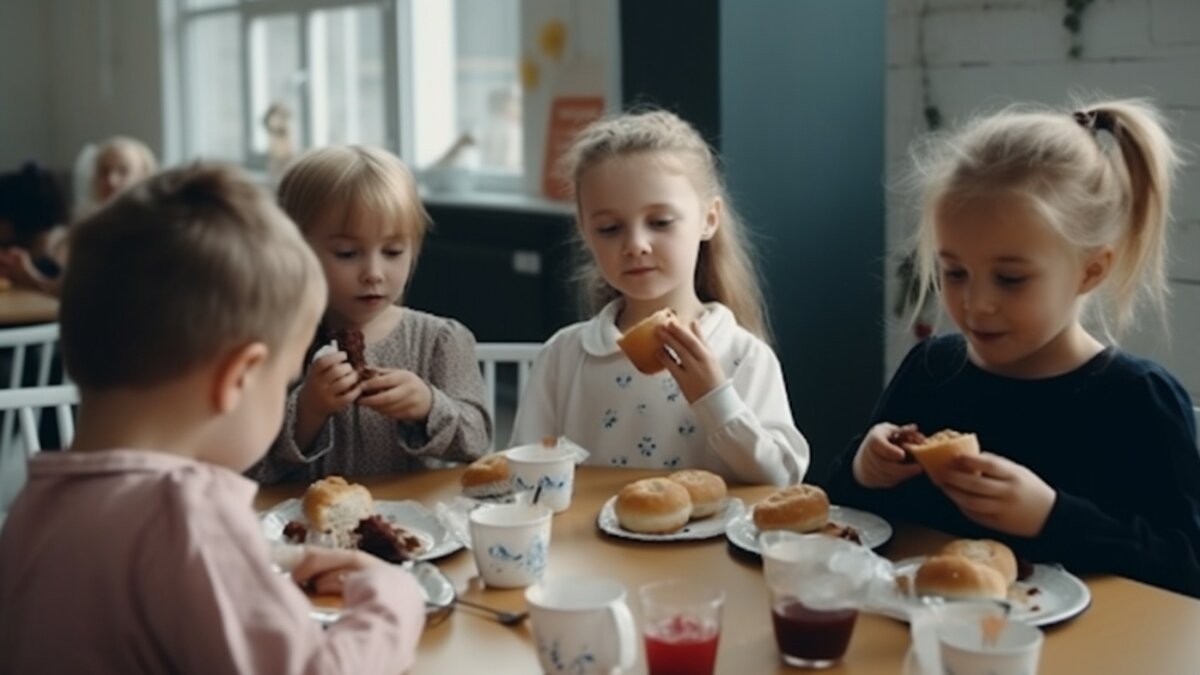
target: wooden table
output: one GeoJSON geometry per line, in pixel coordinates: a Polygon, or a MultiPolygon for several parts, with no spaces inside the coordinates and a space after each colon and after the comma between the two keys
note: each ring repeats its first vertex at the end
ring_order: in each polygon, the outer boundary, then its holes
{"type": "MultiPolygon", "coordinates": [[[[629,593],[629,605],[637,616],[636,587],[644,582],[675,577],[700,580],[724,587],[727,597],[716,672],[743,675],[804,672],[783,667],[774,643],[767,592],[759,565],[732,555],[724,538],[688,543],[648,544],[612,538],[596,529],[596,517],[603,503],[629,481],[656,474],[650,471],[580,467],[571,508],[554,517],[547,577],[604,576],[621,580],[629,593]]],[[[1158,675],[1196,672],[1200,659],[1200,601],[1118,577],[1086,578],[1093,595],[1092,607],[1078,618],[1048,630],[1040,669],[1043,675],[1083,673],[1142,673],[1158,675]]],[[[444,622],[425,630],[414,673],[540,673],[529,624],[510,629],[466,609],[458,609],[444,622]]],[[[887,618],[862,614],[842,665],[824,672],[863,675],[900,674],[910,641],[907,625],[887,618]]],[[[458,495],[460,468],[405,476],[362,479],[378,500],[415,499],[429,507],[458,495]]],[[[525,604],[522,590],[483,590],[470,553],[465,550],[436,562],[464,597],[505,609],[522,610],[525,604]]],[[[884,552],[892,559],[928,553],[947,537],[923,528],[901,526],[884,552]]],[[[302,492],[303,485],[263,487],[255,505],[262,510],[302,492]]],[[[752,505],[771,491],[769,487],[734,487],[729,492],[752,505]]],[[[642,654],[632,673],[646,673],[642,654]]]]}
{"type": "Polygon", "coordinates": [[[18,288],[12,288],[0,291],[0,326],[16,326],[57,321],[58,315],[59,301],[52,296],[36,291],[18,288]]]}

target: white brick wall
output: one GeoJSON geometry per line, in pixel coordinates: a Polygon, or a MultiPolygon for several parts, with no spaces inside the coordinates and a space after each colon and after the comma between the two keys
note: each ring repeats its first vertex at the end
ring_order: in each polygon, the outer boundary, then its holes
{"type": "MultiPolygon", "coordinates": [[[[1123,346],[1166,364],[1200,400],[1200,0],[1097,0],[1084,12],[1082,34],[1083,58],[1069,60],[1070,35],[1061,23],[1066,11],[1063,0],[891,0],[889,12],[889,55],[887,88],[886,155],[891,185],[905,174],[909,143],[925,129],[918,66],[917,29],[921,8],[925,5],[925,50],[933,99],[948,125],[979,109],[994,109],[1010,102],[1030,101],[1061,105],[1074,92],[1097,92],[1115,97],[1146,96],[1155,99],[1174,123],[1174,135],[1192,151],[1192,165],[1183,172],[1173,204],[1176,220],[1171,242],[1172,303],[1168,323],[1170,335],[1164,335],[1159,322],[1149,323],[1124,339],[1123,346]]],[[[901,207],[901,194],[893,192],[888,208],[888,250],[898,251],[911,231],[913,216],[901,207]]],[[[889,375],[911,344],[906,320],[888,315],[887,363],[889,375]]],[[[894,264],[888,263],[888,312],[896,293],[894,264]]]]}

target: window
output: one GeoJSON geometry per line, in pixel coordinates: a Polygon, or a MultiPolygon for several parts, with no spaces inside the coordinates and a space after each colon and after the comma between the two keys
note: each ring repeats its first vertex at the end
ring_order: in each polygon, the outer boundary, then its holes
{"type": "Polygon", "coordinates": [[[178,79],[167,86],[167,107],[176,154],[185,159],[202,157],[236,162],[258,170],[271,168],[271,158],[326,144],[353,143],[383,146],[398,154],[420,174],[457,146],[466,165],[477,170],[481,188],[517,190],[521,185],[522,157],[521,91],[518,78],[520,0],[160,0],[166,10],[164,50],[178,79]]]}

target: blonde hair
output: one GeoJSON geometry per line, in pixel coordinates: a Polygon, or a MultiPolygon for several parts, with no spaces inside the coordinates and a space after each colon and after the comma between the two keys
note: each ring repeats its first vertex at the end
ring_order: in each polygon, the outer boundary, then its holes
{"type": "Polygon", "coordinates": [[[107,139],[100,144],[96,151],[93,162],[91,183],[89,193],[93,201],[100,201],[96,189],[96,178],[99,174],[100,163],[103,159],[106,153],[112,150],[119,150],[127,152],[135,161],[133,182],[146,178],[154,174],[158,168],[157,160],[154,154],[146,144],[132,137],[117,135],[107,139]]]}
{"type": "MultiPolygon", "coordinates": [[[[719,197],[723,203],[719,225],[713,237],[701,243],[695,274],[696,292],[702,302],[716,301],[728,306],[741,326],[764,340],[770,339],[762,292],[743,222],[733,207],[723,181],[715,154],[707,143],[693,127],[673,113],[658,110],[615,115],[593,123],[581,131],[564,157],[560,168],[576,197],[577,214],[579,184],[588,170],[608,160],[636,154],[659,154],[678,161],[682,172],[688,176],[703,201],[719,197]]],[[[577,230],[581,264],[577,277],[585,310],[593,314],[621,294],[606,283],[577,230]]]]}
{"type": "Polygon", "coordinates": [[[396,228],[412,249],[414,264],[431,221],[421,202],[416,183],[411,172],[396,156],[382,149],[359,146],[329,146],[312,150],[299,157],[287,170],[281,180],[278,190],[279,204],[305,234],[326,218],[339,217],[342,230],[347,231],[368,216],[396,228]]]}
{"type": "Polygon", "coordinates": [[[948,198],[1001,192],[1025,198],[1046,223],[1078,251],[1089,252],[1112,245],[1115,259],[1109,275],[1097,290],[1101,300],[1094,316],[1110,341],[1132,323],[1139,305],[1147,299],[1164,317],[1167,286],[1165,267],[1165,234],[1173,178],[1180,160],[1157,109],[1145,100],[1133,99],[1101,102],[1076,107],[1074,111],[1012,106],[995,114],[974,119],[954,134],[930,137],[917,158],[918,177],[924,184],[917,237],[918,309],[929,290],[938,288],[935,229],[938,208],[948,198]]]}
{"type": "Polygon", "coordinates": [[[239,170],[224,166],[199,163],[165,172],[134,185],[72,230],[72,258],[65,275],[60,315],[62,349],[67,372],[84,390],[154,385],[171,380],[237,346],[260,340],[276,355],[296,328],[307,297],[323,298],[325,283],[316,257],[297,230],[266,194],[239,170]]]}

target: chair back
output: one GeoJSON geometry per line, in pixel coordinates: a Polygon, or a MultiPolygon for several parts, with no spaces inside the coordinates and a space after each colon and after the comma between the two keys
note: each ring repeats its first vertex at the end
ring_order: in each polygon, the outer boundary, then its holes
{"type": "MultiPolygon", "coordinates": [[[[33,364],[33,359],[36,359],[35,379],[32,384],[35,387],[47,387],[50,383],[51,368],[59,336],[59,326],[56,322],[34,326],[0,329],[0,355],[7,351],[11,353],[11,369],[6,388],[17,389],[26,385],[25,378],[27,363],[33,364]]],[[[7,454],[13,440],[13,429],[15,421],[15,409],[5,409],[0,427],[0,454],[7,454]]]]}
{"type": "Polygon", "coordinates": [[[20,435],[27,455],[31,455],[42,450],[39,432],[39,415],[34,413],[46,409],[55,410],[62,448],[68,447],[73,440],[75,427],[72,406],[79,404],[79,396],[77,388],[72,384],[48,386],[0,390],[0,411],[7,413],[15,413],[19,426],[20,435]]]}
{"type": "Polygon", "coordinates": [[[542,343],[478,343],[475,348],[485,382],[488,411],[493,421],[493,449],[498,445],[497,441],[504,433],[502,443],[507,441],[507,433],[515,416],[516,405],[527,383],[533,363],[542,348],[542,343]],[[515,365],[515,382],[505,378],[506,373],[497,367],[509,364],[515,365]],[[510,389],[510,383],[515,386],[515,390],[510,389]],[[506,414],[500,415],[501,409],[506,414]]]}
{"type": "Polygon", "coordinates": [[[15,416],[18,422],[22,448],[18,456],[15,443],[0,455],[0,526],[9,505],[26,481],[26,466],[28,458],[42,449],[39,420],[41,412],[47,409],[54,409],[57,419],[58,436],[64,449],[74,440],[75,422],[72,406],[78,403],[79,398],[77,388],[71,384],[50,386],[0,390],[0,410],[7,416],[15,416]]]}

